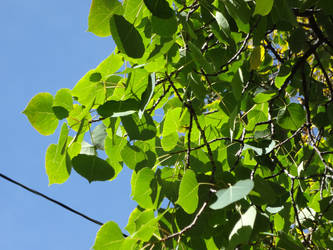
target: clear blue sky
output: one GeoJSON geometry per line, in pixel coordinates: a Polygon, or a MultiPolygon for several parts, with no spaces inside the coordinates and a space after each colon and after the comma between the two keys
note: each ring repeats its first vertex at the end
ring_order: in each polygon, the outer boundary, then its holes
{"type": "MultiPolygon", "coordinates": [[[[1,1],[0,30],[0,58],[1,90],[0,94],[1,114],[0,130],[2,134],[2,140],[0,144],[1,159],[0,172],[11,177],[88,215],[103,222],[110,220],[117,222],[122,229],[126,224],[128,216],[136,205],[130,198],[130,171],[124,169],[114,182],[95,182],[91,184],[74,172],[65,184],[49,186],[44,165],[45,153],[49,144],[56,143],[59,130],[53,136],[45,137],[39,134],[31,126],[25,116],[21,113],[30,99],[39,92],[49,92],[54,95],[59,88],[72,88],[79,79],[90,69],[95,67],[112,52],[114,45],[111,38],[100,38],[86,31],[90,0],[52,1],[39,0],[21,1],[1,1]]],[[[89,249],[93,244],[99,226],[88,221],[50,202],[32,194],[0,178],[0,249],[9,250],[54,250],[89,249]]]]}

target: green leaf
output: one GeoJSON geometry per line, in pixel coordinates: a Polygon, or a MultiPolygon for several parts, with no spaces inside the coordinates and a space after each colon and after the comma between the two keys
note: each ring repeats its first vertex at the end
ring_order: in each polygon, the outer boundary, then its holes
{"type": "Polygon", "coordinates": [[[121,154],[122,149],[126,146],[127,142],[126,138],[120,137],[116,135],[114,135],[111,139],[108,135],[105,139],[105,153],[107,154],[111,161],[115,162],[119,162],[123,161],[121,154]]]}
{"type": "Polygon", "coordinates": [[[69,113],[73,108],[73,99],[71,93],[72,92],[68,89],[62,89],[58,90],[55,96],[52,108],[54,110],[53,111],[59,120],[63,119],[67,117],[68,117],[69,113]]]}
{"type": "Polygon", "coordinates": [[[305,117],[305,112],[301,104],[292,103],[287,106],[281,109],[280,110],[277,117],[277,122],[279,126],[285,129],[290,130],[296,130],[304,124],[306,118],[305,117]]]}
{"type": "Polygon", "coordinates": [[[166,19],[161,18],[154,16],[153,15],[151,19],[152,27],[152,31],[157,34],[163,37],[171,37],[177,30],[178,25],[177,20],[175,16],[170,17],[172,18],[166,19]]]}
{"type": "Polygon", "coordinates": [[[256,210],[255,206],[251,206],[245,213],[241,215],[241,218],[237,222],[233,228],[229,236],[229,248],[232,248],[240,244],[248,244],[253,228],[256,217],[256,210]]]}
{"type": "Polygon", "coordinates": [[[60,184],[65,182],[68,178],[71,172],[71,163],[66,149],[69,130],[66,124],[64,123],[61,130],[59,138],[58,144],[51,144],[48,148],[46,153],[45,162],[45,166],[49,181],[49,185],[56,184],[60,184]]]}
{"type": "Polygon", "coordinates": [[[330,220],[333,220],[333,205],[331,204],[333,199],[333,196],[329,196],[331,197],[326,197],[319,201],[320,206],[320,210],[323,214],[324,217],[330,220]]]}
{"type": "Polygon", "coordinates": [[[146,156],[145,154],[139,147],[132,145],[127,144],[122,150],[121,152],[121,156],[124,162],[129,168],[134,170],[138,164],[145,161],[146,160],[146,156]]]}
{"type": "Polygon", "coordinates": [[[259,104],[260,103],[268,102],[269,101],[274,98],[277,94],[276,91],[272,90],[267,90],[261,89],[261,90],[257,92],[253,99],[254,102],[259,104]]]}
{"type": "Polygon", "coordinates": [[[237,72],[235,74],[232,80],[232,91],[234,96],[237,101],[240,101],[241,99],[243,87],[244,80],[243,78],[243,74],[241,68],[239,68],[237,72]]]}
{"type": "Polygon", "coordinates": [[[118,117],[130,115],[138,111],[139,109],[140,104],[137,100],[133,99],[126,99],[128,100],[120,101],[115,101],[113,100],[105,102],[104,104],[99,106],[97,110],[98,114],[102,116],[103,117],[118,117]]]}
{"type": "Polygon", "coordinates": [[[254,48],[251,54],[250,61],[250,70],[254,70],[258,69],[264,60],[265,56],[265,51],[264,47],[260,45],[254,48]]]}
{"type": "Polygon", "coordinates": [[[156,82],[156,78],[155,73],[151,73],[148,79],[148,83],[147,87],[143,93],[142,92],[141,98],[141,102],[140,109],[138,113],[140,119],[141,119],[144,112],[152,97],[153,96],[156,82]]]}
{"type": "Polygon", "coordinates": [[[245,180],[243,180],[239,181],[235,184],[226,189],[222,189],[216,192],[217,200],[209,207],[212,209],[221,209],[243,198],[253,189],[254,185],[253,181],[249,179],[245,180]]]}
{"type": "Polygon", "coordinates": [[[102,226],[97,233],[95,241],[93,248],[95,250],[119,250],[124,240],[124,237],[119,227],[115,222],[111,221],[110,221],[106,223],[102,225],[102,226]]]}
{"type": "Polygon", "coordinates": [[[158,222],[160,216],[156,218],[154,216],[154,210],[150,209],[148,209],[139,214],[135,220],[136,228],[136,229],[135,233],[130,236],[136,239],[144,241],[148,241],[151,238],[154,233],[158,236],[158,226],[157,222],[158,222]]]}
{"type": "Polygon", "coordinates": [[[173,11],[170,7],[167,1],[163,0],[144,0],[144,2],[146,6],[154,16],[161,18],[167,19],[173,16],[173,11]]]}
{"type": "Polygon", "coordinates": [[[216,20],[218,25],[224,34],[228,37],[230,37],[230,27],[228,21],[223,14],[224,13],[222,13],[218,11],[216,11],[215,16],[214,16],[216,20]]]}
{"type": "Polygon", "coordinates": [[[53,134],[58,126],[58,120],[52,109],[53,101],[53,96],[48,93],[39,93],[31,99],[27,106],[23,112],[27,117],[32,126],[41,134],[46,136],[53,134]]]}
{"type": "Polygon", "coordinates": [[[178,200],[175,202],[182,207],[186,213],[191,214],[195,212],[197,208],[199,199],[198,194],[198,189],[199,185],[197,181],[195,172],[193,170],[187,169],[181,181],[179,191],[178,200]]]}
{"type": "Polygon", "coordinates": [[[115,73],[123,64],[123,59],[121,55],[117,54],[112,54],[99,64],[96,69],[91,70],[84,75],[75,86],[72,91],[72,95],[78,98],[78,101],[83,105],[90,105],[91,101],[95,99],[95,104],[101,104],[105,102],[106,94],[105,88],[107,87],[108,78],[109,78],[111,74],[115,73]]]}
{"type": "Polygon", "coordinates": [[[245,151],[247,149],[251,149],[256,152],[257,155],[262,155],[269,154],[274,148],[276,144],[274,140],[272,140],[270,144],[268,146],[264,147],[260,148],[262,147],[256,147],[249,144],[244,144],[243,151],[245,151]]]}
{"type": "Polygon", "coordinates": [[[156,128],[154,122],[152,118],[148,113],[144,113],[144,115],[140,120],[139,115],[135,113],[130,116],[126,116],[121,118],[122,123],[128,134],[130,138],[130,140],[148,140],[154,138],[156,134],[156,128]]]}
{"type": "Polygon", "coordinates": [[[123,1],[124,14],[123,15],[129,22],[134,24],[134,22],[140,23],[145,11],[147,10],[143,1],[144,0],[127,0],[123,1]]]}
{"type": "Polygon", "coordinates": [[[90,9],[90,11],[88,19],[88,31],[93,33],[98,36],[103,37],[105,37],[110,35],[110,30],[109,21],[111,17],[115,14],[119,14],[120,16],[123,12],[123,9],[121,3],[116,0],[93,0],[90,9]]]}
{"type": "Polygon", "coordinates": [[[174,148],[177,144],[178,138],[178,134],[177,129],[178,129],[181,111],[181,108],[177,108],[169,110],[165,116],[164,124],[163,125],[162,138],[161,142],[163,150],[168,151],[169,151],[174,148]]]}
{"type": "Polygon", "coordinates": [[[135,58],[141,58],[145,51],[145,49],[142,38],[140,34],[134,26],[134,25],[128,22],[123,16],[115,14],[111,17],[110,22],[110,28],[112,36],[119,50],[123,53],[130,57],[135,58]]]}
{"type": "Polygon", "coordinates": [[[285,249],[291,249],[300,250],[304,249],[301,243],[302,242],[300,242],[284,232],[285,231],[280,231],[279,233],[278,231],[279,240],[277,246],[278,248],[285,249]]]}
{"type": "Polygon", "coordinates": [[[152,192],[151,183],[154,178],[154,171],[149,168],[142,168],[136,175],[136,177],[134,181],[133,179],[132,186],[132,192],[133,200],[137,201],[139,205],[143,208],[147,209],[152,208],[154,207],[152,198],[151,196],[152,192]]]}
{"type": "Polygon", "coordinates": [[[265,16],[269,14],[272,9],[274,1],[275,0],[256,0],[256,4],[255,11],[254,10],[253,16],[257,14],[262,15],[260,16],[265,16]]]}
{"type": "Polygon", "coordinates": [[[114,176],[115,172],[113,168],[104,160],[97,157],[98,156],[91,155],[79,154],[79,155],[73,158],[72,161],[73,166],[76,172],[77,172],[91,183],[93,181],[103,181],[111,179],[114,176]]]}

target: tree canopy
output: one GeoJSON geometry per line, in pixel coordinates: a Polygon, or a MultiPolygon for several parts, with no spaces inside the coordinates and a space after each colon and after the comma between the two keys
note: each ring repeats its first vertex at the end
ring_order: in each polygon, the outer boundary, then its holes
{"type": "Polygon", "coordinates": [[[62,124],[58,142],[47,148],[45,165],[50,185],[65,183],[73,170],[89,181],[113,181],[124,167],[132,169],[131,196],[138,205],[129,216],[127,227],[121,229],[113,220],[103,224],[97,233],[93,249],[258,249],[274,248],[287,249],[333,249],[333,191],[331,186],[333,177],[333,89],[332,85],[333,43],[333,6],[330,0],[122,0],[92,0],[88,21],[88,31],[100,37],[111,36],[116,45],[115,51],[96,67],[85,74],[72,89],[61,89],[53,96],[48,93],[40,93],[33,97],[23,112],[37,131],[43,135],[51,135],[62,124]]]}

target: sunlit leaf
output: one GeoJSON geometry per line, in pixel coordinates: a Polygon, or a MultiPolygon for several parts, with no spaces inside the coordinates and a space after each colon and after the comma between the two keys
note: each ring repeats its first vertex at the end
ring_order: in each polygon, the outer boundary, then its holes
{"type": "Polygon", "coordinates": [[[110,30],[109,21],[113,14],[122,14],[123,10],[122,5],[119,1],[115,0],[93,0],[91,5],[90,10],[88,21],[88,31],[93,33],[98,36],[104,37],[110,35],[110,30]]]}
{"type": "Polygon", "coordinates": [[[187,169],[181,181],[179,191],[178,199],[176,203],[180,205],[184,210],[186,213],[191,214],[195,212],[197,208],[198,204],[198,188],[199,186],[196,177],[195,172],[189,169],[187,169]]]}
{"type": "Polygon", "coordinates": [[[53,134],[58,126],[58,120],[52,109],[53,101],[53,96],[48,93],[39,93],[31,99],[27,106],[23,112],[27,117],[32,125],[40,134],[45,135],[49,135],[53,134]]]}
{"type": "Polygon", "coordinates": [[[93,248],[95,250],[119,250],[124,240],[124,237],[119,227],[115,222],[111,221],[110,221],[102,225],[102,226],[97,233],[95,241],[93,248]]]}

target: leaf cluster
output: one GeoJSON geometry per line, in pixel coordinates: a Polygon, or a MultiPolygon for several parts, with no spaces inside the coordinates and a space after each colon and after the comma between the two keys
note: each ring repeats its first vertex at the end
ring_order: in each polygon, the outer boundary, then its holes
{"type": "Polygon", "coordinates": [[[116,46],[116,50],[96,67],[85,74],[72,89],[60,89],[54,97],[48,93],[41,93],[32,98],[24,111],[33,127],[43,135],[51,135],[62,122],[58,143],[49,145],[46,155],[46,170],[50,185],[65,183],[73,169],[88,181],[113,181],[124,167],[132,169],[132,198],[138,205],[129,217],[126,236],[114,221],[104,223],[97,234],[93,249],[269,249],[328,249],[333,248],[333,234],[331,224],[333,217],[333,194],[332,190],[333,166],[333,101],[332,73],[333,55],[333,8],[329,0],[125,0],[92,0],[87,29],[99,37],[112,36],[116,46]],[[101,157],[103,151],[108,158],[101,157]]]}

